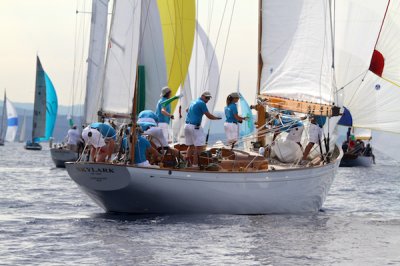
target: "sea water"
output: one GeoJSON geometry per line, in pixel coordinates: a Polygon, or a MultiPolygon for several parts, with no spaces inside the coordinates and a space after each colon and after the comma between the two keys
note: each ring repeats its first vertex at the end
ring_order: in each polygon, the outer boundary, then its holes
{"type": "Polygon", "coordinates": [[[376,164],[369,168],[340,168],[322,211],[314,214],[300,215],[178,215],[149,216],[106,214],[81,191],[69,177],[65,169],[54,168],[47,146],[41,151],[26,151],[21,143],[8,143],[0,148],[0,265],[234,265],[400,265],[400,164],[377,155],[376,164]]]}

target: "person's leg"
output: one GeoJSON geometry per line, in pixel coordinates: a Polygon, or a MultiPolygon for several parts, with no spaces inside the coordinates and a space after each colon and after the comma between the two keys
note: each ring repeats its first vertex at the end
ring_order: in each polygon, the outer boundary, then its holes
{"type": "Polygon", "coordinates": [[[186,157],[186,160],[191,163],[194,164],[195,164],[194,161],[193,154],[195,150],[195,146],[193,145],[189,145],[191,146],[188,146],[186,157]]]}
{"type": "Polygon", "coordinates": [[[90,150],[90,157],[92,162],[95,162],[96,158],[96,155],[97,151],[95,147],[94,149],[93,145],[90,150]]]}
{"type": "Polygon", "coordinates": [[[192,162],[192,158],[194,150],[194,126],[189,124],[186,124],[184,129],[185,135],[185,144],[188,146],[186,154],[186,160],[190,163],[192,162]]]}
{"type": "Polygon", "coordinates": [[[115,147],[115,142],[112,138],[111,141],[110,139],[107,145],[107,149],[106,153],[107,161],[111,160],[112,155],[115,147]]]}
{"type": "Polygon", "coordinates": [[[104,162],[106,161],[106,157],[108,153],[107,145],[106,145],[102,147],[97,150],[96,162],[104,162]]]}
{"type": "Polygon", "coordinates": [[[198,165],[198,160],[199,156],[201,153],[201,152],[205,150],[205,146],[195,146],[195,152],[193,156],[193,165],[198,165]]]}

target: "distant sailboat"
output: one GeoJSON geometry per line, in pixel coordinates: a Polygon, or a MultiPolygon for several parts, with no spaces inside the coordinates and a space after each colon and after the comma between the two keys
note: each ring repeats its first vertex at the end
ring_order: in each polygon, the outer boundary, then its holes
{"type": "Polygon", "coordinates": [[[2,126],[0,130],[0,145],[4,145],[4,141],[13,142],[15,139],[18,127],[18,117],[17,112],[11,101],[7,99],[6,94],[5,92],[4,96],[3,107],[2,122],[1,124],[2,126]]]}
{"type": "Polygon", "coordinates": [[[49,140],[53,133],[55,123],[57,115],[58,106],[58,102],[56,93],[53,85],[50,79],[44,70],[41,64],[39,57],[37,57],[36,77],[35,92],[35,96],[33,116],[32,139],[26,142],[25,148],[29,150],[41,150],[42,148],[39,142],[49,140]]]}
{"type": "Polygon", "coordinates": [[[26,140],[26,115],[24,110],[24,114],[21,126],[20,125],[20,129],[19,142],[25,142],[26,140]]]}
{"type": "Polygon", "coordinates": [[[6,93],[4,93],[4,98],[2,112],[2,116],[0,122],[0,146],[4,145],[6,133],[7,127],[7,117],[6,100],[6,93]]]}

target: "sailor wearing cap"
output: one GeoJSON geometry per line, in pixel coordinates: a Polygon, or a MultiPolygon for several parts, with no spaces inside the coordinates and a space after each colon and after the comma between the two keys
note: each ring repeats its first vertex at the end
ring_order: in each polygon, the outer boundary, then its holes
{"type": "Polygon", "coordinates": [[[171,105],[170,103],[166,104],[163,104],[164,102],[170,98],[171,98],[171,89],[167,86],[166,86],[162,88],[160,96],[161,98],[157,103],[156,110],[156,114],[158,118],[158,125],[163,131],[164,136],[167,141],[168,141],[169,137],[168,127],[170,122],[170,119],[174,119],[174,117],[171,113],[171,105]]]}
{"type": "Polygon", "coordinates": [[[184,128],[185,132],[185,144],[189,146],[187,152],[187,159],[190,161],[193,155],[192,167],[198,167],[198,155],[204,148],[205,143],[206,139],[206,135],[201,127],[202,119],[203,115],[206,115],[209,119],[214,120],[218,120],[222,117],[218,117],[210,113],[206,105],[211,98],[212,97],[209,91],[205,91],[198,99],[192,101],[187,111],[186,123],[184,128]]]}
{"type": "Polygon", "coordinates": [[[224,124],[224,128],[227,139],[229,145],[232,145],[237,142],[239,135],[239,128],[238,123],[243,123],[241,122],[245,120],[245,118],[238,115],[237,102],[238,102],[240,97],[239,93],[235,92],[229,94],[226,101],[226,106],[224,110],[225,112],[226,120],[224,124]]]}

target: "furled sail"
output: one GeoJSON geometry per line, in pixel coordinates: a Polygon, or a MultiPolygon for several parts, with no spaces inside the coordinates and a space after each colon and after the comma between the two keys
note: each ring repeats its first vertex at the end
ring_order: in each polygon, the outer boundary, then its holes
{"type": "Polygon", "coordinates": [[[5,139],[9,142],[13,142],[15,139],[18,127],[18,115],[16,110],[14,106],[10,100],[6,98],[7,114],[7,130],[5,139]]]}
{"type": "Polygon", "coordinates": [[[137,0],[120,0],[114,2],[113,14],[110,31],[109,44],[107,54],[102,92],[101,110],[105,112],[128,114],[132,112],[133,97],[135,92],[135,85],[138,60],[138,55],[140,42],[141,10],[141,1],[137,0]]]}
{"type": "Polygon", "coordinates": [[[354,0],[350,1],[341,1],[337,2],[336,37],[336,74],[338,87],[342,90],[344,97],[344,106],[350,111],[354,127],[358,127],[391,132],[400,133],[400,119],[398,115],[400,111],[400,59],[398,46],[400,33],[400,1],[393,1],[354,0]],[[359,44],[362,38],[362,45],[359,44]]]}
{"type": "Polygon", "coordinates": [[[335,90],[333,84],[332,53],[332,44],[329,1],[313,0],[304,0],[298,1],[282,0],[276,1],[262,0],[262,19],[261,54],[263,63],[260,86],[260,93],[265,94],[284,97],[302,101],[306,101],[323,104],[330,104],[334,103],[335,90]]]}
{"type": "MultiPolygon", "coordinates": [[[[195,0],[157,0],[162,26],[167,74],[168,85],[171,89],[173,94],[177,93],[178,88],[182,85],[186,78],[188,68],[191,58],[192,49],[194,41],[195,29],[195,0]]],[[[175,103],[173,103],[172,110],[174,110],[175,103]]]]}
{"type": "Polygon", "coordinates": [[[91,27],[90,32],[89,51],[87,63],[88,64],[85,101],[84,110],[84,122],[87,124],[97,120],[97,111],[99,110],[100,102],[100,90],[102,78],[102,73],[104,65],[105,50],[106,42],[107,28],[108,6],[109,0],[95,0],[92,2],[91,27]]]}

